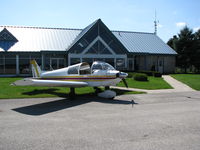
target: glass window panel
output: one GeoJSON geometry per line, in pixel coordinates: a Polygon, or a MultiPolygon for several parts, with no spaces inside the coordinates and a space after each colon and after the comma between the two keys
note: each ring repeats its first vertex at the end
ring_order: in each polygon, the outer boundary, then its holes
{"type": "Polygon", "coordinates": [[[64,59],[59,59],[59,68],[64,68],[65,66],[64,59]]]}
{"type": "Polygon", "coordinates": [[[103,58],[94,58],[94,61],[105,61],[105,59],[103,58]]]}
{"type": "Polygon", "coordinates": [[[19,66],[20,74],[27,74],[31,73],[30,64],[30,59],[19,59],[19,66]]]}
{"type": "Polygon", "coordinates": [[[44,70],[50,70],[50,57],[46,56],[44,58],[44,70]]]}
{"type": "Polygon", "coordinates": [[[111,65],[114,66],[114,59],[112,58],[106,58],[105,61],[106,62],[111,65]]]}
{"type": "Polygon", "coordinates": [[[111,54],[111,53],[101,41],[97,41],[87,52],[87,54],[111,54]]]}
{"type": "Polygon", "coordinates": [[[116,59],[116,65],[117,69],[124,69],[125,67],[125,60],[121,58],[117,58],[119,59],[116,59]]]}
{"type": "Polygon", "coordinates": [[[6,57],[5,62],[5,74],[16,74],[16,59],[7,59],[6,57]]]}
{"type": "Polygon", "coordinates": [[[19,59],[29,59],[30,58],[30,54],[20,54],[19,57],[19,59]]]}
{"type": "Polygon", "coordinates": [[[86,55],[87,54],[98,54],[98,51],[92,47],[87,51],[86,55]]]}
{"type": "Polygon", "coordinates": [[[99,54],[111,54],[111,53],[101,41],[99,41],[99,54]]]}
{"type": "Polygon", "coordinates": [[[68,70],[68,74],[78,74],[78,66],[74,67],[70,67],[68,70]]]}
{"type": "Polygon", "coordinates": [[[0,74],[4,74],[4,65],[1,65],[0,63],[0,74]]]}
{"type": "Polygon", "coordinates": [[[92,69],[93,70],[102,70],[103,69],[101,64],[95,63],[97,64],[93,64],[92,69]]]}
{"type": "Polygon", "coordinates": [[[75,64],[80,63],[80,58],[71,58],[70,61],[71,65],[75,64]]]}
{"type": "Polygon", "coordinates": [[[58,69],[57,59],[51,59],[51,65],[52,69],[58,69]]]}
{"type": "Polygon", "coordinates": [[[4,71],[5,67],[4,60],[4,56],[1,55],[0,58],[0,74],[4,74],[5,73],[5,69],[4,71]]]}
{"type": "Polygon", "coordinates": [[[82,62],[86,62],[91,66],[93,62],[93,58],[84,58],[83,57],[82,62]]]}

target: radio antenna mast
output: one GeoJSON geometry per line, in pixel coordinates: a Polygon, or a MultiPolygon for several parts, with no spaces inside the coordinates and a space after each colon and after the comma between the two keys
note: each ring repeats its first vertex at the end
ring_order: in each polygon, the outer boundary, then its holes
{"type": "Polygon", "coordinates": [[[155,14],[154,27],[155,29],[154,34],[157,35],[157,23],[159,23],[159,21],[157,19],[157,14],[155,9],[155,14]]]}

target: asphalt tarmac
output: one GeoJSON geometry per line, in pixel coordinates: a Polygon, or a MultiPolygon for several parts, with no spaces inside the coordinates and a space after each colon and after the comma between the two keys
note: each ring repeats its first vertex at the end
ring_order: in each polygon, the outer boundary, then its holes
{"type": "Polygon", "coordinates": [[[200,92],[183,92],[181,93],[150,94],[130,95],[119,96],[112,100],[108,100],[95,97],[79,97],[73,100],[60,98],[26,99],[0,100],[0,150],[22,150],[26,149],[37,150],[64,150],[68,149],[77,150],[133,150],[174,150],[200,150],[200,92]]]}

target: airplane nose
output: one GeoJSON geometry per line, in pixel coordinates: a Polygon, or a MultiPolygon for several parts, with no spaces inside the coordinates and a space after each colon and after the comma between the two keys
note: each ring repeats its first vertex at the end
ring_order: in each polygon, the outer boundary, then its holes
{"type": "Polygon", "coordinates": [[[117,77],[121,78],[125,78],[129,75],[128,74],[124,72],[120,72],[116,74],[117,77]]]}

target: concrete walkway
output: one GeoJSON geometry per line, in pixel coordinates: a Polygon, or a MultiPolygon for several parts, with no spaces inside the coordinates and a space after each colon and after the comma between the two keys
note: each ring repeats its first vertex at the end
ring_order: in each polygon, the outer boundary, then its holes
{"type": "Polygon", "coordinates": [[[127,90],[136,91],[140,91],[148,93],[163,93],[178,92],[194,91],[196,91],[185,84],[179,81],[168,75],[164,75],[162,76],[165,81],[173,87],[173,89],[167,89],[153,90],[149,90],[141,89],[133,88],[117,87],[111,87],[113,88],[127,90]]]}

